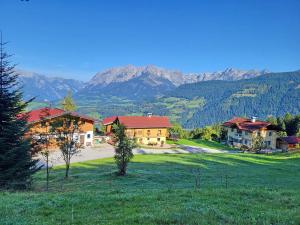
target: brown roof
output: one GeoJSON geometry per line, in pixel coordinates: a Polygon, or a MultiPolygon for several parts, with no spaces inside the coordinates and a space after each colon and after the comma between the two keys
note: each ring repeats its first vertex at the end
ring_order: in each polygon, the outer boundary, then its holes
{"type": "Polygon", "coordinates": [[[103,125],[111,124],[117,120],[126,127],[129,128],[168,128],[172,126],[169,121],[168,117],[164,116],[120,116],[110,117],[104,119],[103,121],[103,125]]]}
{"type": "Polygon", "coordinates": [[[251,119],[239,117],[236,117],[232,119],[223,123],[223,126],[230,127],[235,127],[239,129],[239,130],[243,130],[252,131],[271,128],[271,123],[270,123],[263,121],[256,120],[255,122],[252,122],[251,119]]]}

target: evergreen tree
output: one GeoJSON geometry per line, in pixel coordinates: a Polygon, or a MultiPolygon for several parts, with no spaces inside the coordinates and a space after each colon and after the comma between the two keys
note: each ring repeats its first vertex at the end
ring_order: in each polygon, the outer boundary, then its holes
{"type": "Polygon", "coordinates": [[[3,43],[2,39],[2,35],[0,32],[0,188],[4,188],[23,189],[28,188],[31,182],[31,175],[38,170],[36,166],[37,161],[32,159],[32,154],[30,140],[25,138],[25,136],[27,129],[27,120],[26,116],[20,116],[24,111],[29,102],[22,102],[22,93],[18,87],[17,77],[18,77],[14,70],[14,65],[11,65],[9,58],[11,56],[6,53],[4,48],[6,43],[3,43]]]}
{"type": "Polygon", "coordinates": [[[281,131],[285,131],[286,130],[286,126],[284,121],[281,117],[277,117],[277,123],[278,127],[281,131]]]}
{"type": "Polygon", "coordinates": [[[286,131],[288,135],[292,135],[297,132],[295,128],[294,119],[292,114],[288,113],[286,113],[283,119],[286,127],[285,130],[286,131]]]}
{"type": "Polygon", "coordinates": [[[61,103],[62,106],[65,111],[75,111],[77,107],[72,97],[72,92],[70,91],[69,90],[67,94],[64,98],[61,103]]]}
{"type": "Polygon", "coordinates": [[[125,130],[125,126],[121,124],[117,125],[113,125],[113,129],[116,139],[115,156],[115,160],[119,170],[118,175],[122,176],[126,175],[127,166],[129,162],[133,156],[132,150],[135,146],[135,144],[133,140],[129,139],[126,135],[125,130]]]}

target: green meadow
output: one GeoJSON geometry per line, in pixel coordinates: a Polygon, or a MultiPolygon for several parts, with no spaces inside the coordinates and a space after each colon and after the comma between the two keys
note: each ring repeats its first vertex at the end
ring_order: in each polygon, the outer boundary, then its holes
{"type": "Polygon", "coordinates": [[[56,167],[51,170],[50,190],[45,192],[45,171],[41,171],[35,175],[32,190],[27,192],[0,192],[0,225],[37,224],[146,224],[266,224],[300,224],[300,152],[269,155],[243,154],[173,154],[151,155],[137,155],[129,165],[127,177],[119,177],[115,175],[116,168],[112,158],[84,162],[72,164],[71,176],[68,180],[64,180],[64,167],[56,167]]]}
{"type": "Polygon", "coordinates": [[[235,150],[235,149],[228,146],[227,146],[215,141],[212,141],[200,139],[180,139],[177,141],[167,140],[167,143],[170,144],[182,145],[199,147],[202,148],[214,149],[225,150],[235,150]]]}

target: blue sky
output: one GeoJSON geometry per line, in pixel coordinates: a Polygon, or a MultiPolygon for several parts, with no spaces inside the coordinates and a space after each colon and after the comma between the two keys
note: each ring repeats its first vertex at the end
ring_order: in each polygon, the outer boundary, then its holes
{"type": "Polygon", "coordinates": [[[254,68],[275,71],[288,71],[300,69],[300,0],[282,0],[206,0],[184,0],[180,1],[172,0],[109,0],[105,1],[87,0],[29,0],[28,2],[19,0],[0,0],[0,28],[5,39],[10,42],[7,47],[11,53],[15,54],[13,59],[21,68],[34,71],[86,80],[90,79],[96,72],[111,67],[130,64],[137,65],[143,65],[152,64],[171,69],[180,70],[184,72],[200,72],[222,70],[229,67],[244,69],[254,68]]]}

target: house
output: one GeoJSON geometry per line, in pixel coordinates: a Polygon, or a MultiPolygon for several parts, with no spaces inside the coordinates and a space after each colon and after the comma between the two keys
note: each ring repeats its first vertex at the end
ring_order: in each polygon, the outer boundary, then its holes
{"type": "MultiPolygon", "coordinates": [[[[79,128],[80,132],[75,134],[76,138],[81,145],[86,146],[93,146],[93,138],[94,134],[93,130],[94,126],[94,119],[90,117],[73,112],[68,112],[58,108],[51,108],[45,107],[43,108],[37,109],[30,111],[26,113],[27,117],[27,121],[29,125],[30,129],[29,129],[28,133],[34,137],[36,137],[40,134],[47,131],[51,131],[51,123],[52,123],[67,115],[71,115],[79,120],[79,128]]],[[[50,148],[54,149],[58,147],[56,144],[52,144],[50,148]]]]}
{"type": "Polygon", "coordinates": [[[295,149],[300,148],[300,137],[292,136],[288,136],[286,137],[282,137],[278,138],[277,143],[277,147],[281,149],[286,151],[295,149]]]}
{"type": "Polygon", "coordinates": [[[264,142],[265,148],[272,149],[276,149],[276,141],[278,137],[276,127],[265,121],[260,121],[253,117],[251,119],[239,117],[236,117],[232,119],[223,123],[223,127],[227,130],[227,144],[237,147],[246,146],[251,149],[252,145],[253,139],[258,136],[262,137],[264,142]]]}
{"type": "Polygon", "coordinates": [[[126,133],[129,138],[135,139],[137,143],[147,145],[158,145],[156,144],[162,145],[166,143],[166,139],[168,136],[168,130],[171,126],[168,117],[162,116],[153,116],[150,114],[147,116],[116,116],[105,118],[103,121],[103,125],[105,128],[105,132],[108,134],[112,133],[112,126],[115,124],[123,124],[126,128],[126,133]]]}

